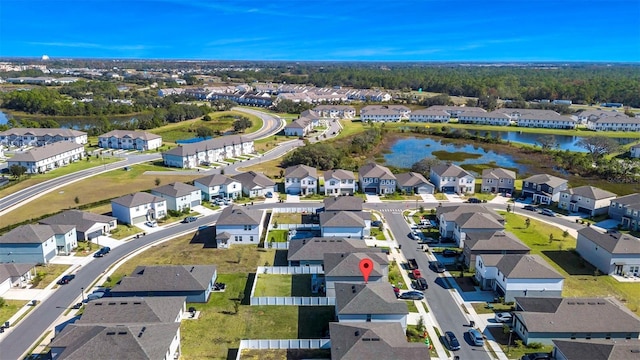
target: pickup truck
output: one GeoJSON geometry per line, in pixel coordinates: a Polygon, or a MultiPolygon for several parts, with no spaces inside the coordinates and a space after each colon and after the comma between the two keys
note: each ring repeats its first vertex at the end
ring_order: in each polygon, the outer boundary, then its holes
{"type": "Polygon", "coordinates": [[[407,269],[409,270],[413,270],[418,269],[418,265],[415,259],[407,259],[407,269]]]}

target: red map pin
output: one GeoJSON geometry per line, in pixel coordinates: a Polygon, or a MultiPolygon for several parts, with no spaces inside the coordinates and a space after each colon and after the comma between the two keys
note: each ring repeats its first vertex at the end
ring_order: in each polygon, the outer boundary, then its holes
{"type": "Polygon", "coordinates": [[[365,258],[361,260],[359,264],[359,268],[364,278],[365,283],[369,282],[368,281],[369,276],[373,269],[373,264],[372,260],[368,258],[365,258]]]}

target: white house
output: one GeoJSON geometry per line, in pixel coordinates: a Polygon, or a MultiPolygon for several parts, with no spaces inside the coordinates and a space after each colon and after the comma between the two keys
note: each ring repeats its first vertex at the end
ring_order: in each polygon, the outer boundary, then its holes
{"type": "Polygon", "coordinates": [[[200,189],[203,199],[210,201],[214,198],[227,198],[236,199],[242,195],[242,185],[239,181],[227,176],[219,174],[214,174],[194,180],[194,186],[200,189]]]}
{"type": "Polygon", "coordinates": [[[573,212],[581,212],[593,216],[607,214],[612,200],[616,198],[617,194],[591,186],[580,186],[582,187],[572,188],[560,191],[558,203],[558,207],[573,212]]]}
{"type": "Polygon", "coordinates": [[[233,244],[258,244],[262,233],[265,213],[261,210],[249,210],[245,208],[233,205],[228,207],[223,210],[216,224],[216,240],[218,248],[227,248],[233,244]]]}
{"type": "Polygon", "coordinates": [[[640,144],[635,144],[637,145],[633,145],[630,149],[630,154],[632,158],[640,158],[640,144]]]}
{"type": "Polygon", "coordinates": [[[38,221],[40,224],[51,225],[73,225],[76,230],[77,241],[89,241],[102,235],[106,235],[117,227],[117,219],[113,217],[72,209],[70,209],[38,221]]]}
{"type": "Polygon", "coordinates": [[[515,187],[516,173],[513,171],[501,168],[492,168],[488,169],[483,169],[482,176],[481,193],[502,193],[513,194],[515,187]]]}
{"type": "Polygon", "coordinates": [[[415,110],[410,113],[410,122],[429,122],[442,123],[449,122],[451,117],[448,113],[443,110],[419,109],[421,110],[415,110]]]}
{"type": "Polygon", "coordinates": [[[640,276],[640,239],[630,235],[617,232],[606,233],[602,233],[590,227],[579,229],[576,247],[578,254],[604,274],[624,276],[640,276]]]}
{"type": "Polygon", "coordinates": [[[360,284],[364,284],[364,279],[362,274],[359,269],[359,263],[366,258],[372,260],[373,267],[368,279],[368,283],[383,283],[388,286],[393,294],[392,288],[388,283],[388,269],[389,261],[385,253],[379,252],[360,252],[356,253],[325,253],[323,257],[323,267],[325,276],[326,290],[326,297],[332,297],[336,296],[336,289],[335,285],[339,283],[360,284]]]}
{"type": "Polygon", "coordinates": [[[23,147],[21,146],[43,146],[45,145],[63,141],[82,145],[87,143],[88,139],[86,132],[69,129],[59,128],[13,128],[0,133],[0,145],[23,147]]]}
{"type": "Polygon", "coordinates": [[[356,111],[354,107],[346,105],[317,105],[313,110],[319,113],[322,117],[331,118],[346,118],[350,119],[356,117],[356,111]]]}
{"type": "Polygon", "coordinates": [[[168,151],[162,153],[163,161],[165,166],[184,168],[193,168],[205,163],[214,163],[238,156],[250,154],[254,153],[254,142],[239,135],[229,135],[194,143],[180,145],[168,151]]]}
{"type": "Polygon", "coordinates": [[[371,213],[367,212],[347,211],[326,211],[319,214],[319,218],[322,237],[333,237],[354,238],[358,239],[369,235],[371,219],[371,213]]]}
{"type": "Polygon", "coordinates": [[[586,111],[577,116],[579,120],[585,122],[587,128],[594,131],[640,131],[640,120],[636,118],[630,117],[624,113],[612,111],[586,111]]]}
{"type": "Polygon", "coordinates": [[[308,195],[317,193],[318,182],[317,169],[304,165],[295,165],[295,166],[286,167],[284,176],[285,178],[284,189],[285,187],[285,193],[295,195],[308,195]]]}
{"type": "Polygon", "coordinates": [[[235,175],[232,178],[242,184],[242,192],[244,196],[251,198],[259,196],[265,196],[268,192],[275,193],[276,189],[275,182],[267,177],[261,173],[257,173],[253,171],[249,171],[235,175]]]}
{"type": "Polygon", "coordinates": [[[509,111],[508,115],[516,122],[519,127],[551,128],[558,129],[575,129],[577,124],[576,120],[567,116],[563,116],[556,112],[551,110],[527,109],[508,109],[509,111]]]}
{"type": "Polygon", "coordinates": [[[50,144],[35,148],[27,152],[17,153],[8,160],[8,167],[15,165],[23,166],[27,169],[27,173],[33,174],[38,173],[43,173],[50,170],[67,165],[72,162],[80,160],[84,157],[85,153],[84,146],[73,142],[57,142],[50,144]]]}
{"type": "Polygon", "coordinates": [[[335,283],[336,313],[339,323],[360,322],[394,322],[399,323],[406,332],[407,325],[407,316],[409,312],[406,303],[397,299],[391,286],[385,282],[372,282],[365,284],[361,282],[356,284],[348,283],[335,283]]]}
{"type": "Polygon", "coordinates": [[[201,204],[201,199],[202,197],[200,189],[194,186],[179,182],[173,183],[158,187],[151,190],[151,194],[162,198],[166,200],[167,208],[169,210],[181,211],[185,209],[190,209],[201,204]]]}
{"type": "Polygon", "coordinates": [[[369,105],[364,107],[360,111],[360,117],[362,122],[398,122],[402,120],[408,120],[411,109],[402,105],[369,105]]]}
{"type": "MultiPolygon", "coordinates": [[[[458,240],[461,234],[470,231],[475,232],[474,229],[479,229],[480,233],[481,231],[489,232],[493,229],[499,226],[495,223],[504,224],[504,218],[493,211],[480,204],[461,204],[457,205],[444,205],[436,207],[436,217],[439,223],[439,227],[440,237],[444,239],[454,239],[456,235],[453,231],[457,231],[458,240]],[[471,218],[470,215],[479,214],[491,217],[491,220],[484,216],[471,218]],[[455,229],[457,225],[458,229],[455,229]]],[[[497,231],[502,230],[502,228],[494,230],[497,231]]],[[[464,247],[464,244],[460,244],[460,247],[464,247]]]]}
{"type": "Polygon", "coordinates": [[[153,150],[162,146],[162,137],[158,135],[143,131],[123,130],[114,130],[107,133],[100,135],[98,139],[98,146],[102,148],[124,149],[147,150],[153,150]]]}
{"type": "Polygon", "coordinates": [[[516,297],[526,296],[539,297],[560,297],[563,289],[564,277],[538,255],[507,254],[503,255],[482,254],[476,256],[475,277],[483,290],[492,289],[505,298],[504,302],[511,302],[516,297]]]}
{"type": "Polygon", "coordinates": [[[310,119],[305,117],[301,117],[294,120],[288,124],[284,128],[284,132],[286,136],[292,136],[303,137],[308,135],[313,129],[313,121],[310,119]]]}
{"type": "Polygon", "coordinates": [[[491,125],[500,126],[508,126],[512,123],[510,117],[506,115],[502,110],[496,110],[488,113],[487,112],[471,111],[465,111],[459,115],[459,122],[463,124],[491,125]]]}
{"type": "Polygon", "coordinates": [[[357,184],[354,173],[351,171],[339,169],[337,170],[328,170],[323,173],[324,181],[324,192],[327,196],[350,195],[354,194],[357,189],[357,184]]]}
{"type": "Polygon", "coordinates": [[[430,174],[430,178],[431,182],[435,187],[437,191],[445,193],[468,193],[473,194],[475,191],[475,177],[465,170],[458,166],[453,164],[447,165],[438,165],[431,167],[430,174]]]}
{"type": "Polygon", "coordinates": [[[19,288],[26,287],[35,274],[35,263],[2,263],[0,266],[0,297],[13,287],[17,287],[19,288]]]}
{"type": "Polygon", "coordinates": [[[45,264],[50,262],[53,257],[59,254],[69,254],[71,250],[77,247],[77,243],[75,227],[67,225],[30,225],[19,226],[1,236],[0,237],[0,263],[6,262],[11,263],[38,263],[45,264]]]}
{"type": "Polygon", "coordinates": [[[568,180],[547,174],[536,174],[523,180],[521,195],[526,198],[531,197],[534,202],[538,202],[544,204],[548,204],[559,201],[560,192],[568,189],[568,180]]]}
{"type": "Polygon", "coordinates": [[[112,216],[116,217],[119,222],[126,224],[135,224],[152,220],[160,219],[167,215],[167,201],[161,197],[142,192],[136,193],[127,195],[111,200],[112,216]]]}

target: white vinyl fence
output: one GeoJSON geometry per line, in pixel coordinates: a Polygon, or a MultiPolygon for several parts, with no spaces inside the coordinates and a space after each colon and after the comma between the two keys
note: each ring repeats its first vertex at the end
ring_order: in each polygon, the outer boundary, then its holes
{"type": "Polygon", "coordinates": [[[335,297],[253,297],[253,295],[250,299],[250,305],[253,306],[335,306],[335,297]]]}
{"type": "Polygon", "coordinates": [[[266,350],[273,349],[330,349],[330,339],[280,339],[280,340],[264,339],[266,340],[258,339],[252,340],[241,340],[236,359],[237,360],[241,359],[242,351],[246,349],[266,350]]]}

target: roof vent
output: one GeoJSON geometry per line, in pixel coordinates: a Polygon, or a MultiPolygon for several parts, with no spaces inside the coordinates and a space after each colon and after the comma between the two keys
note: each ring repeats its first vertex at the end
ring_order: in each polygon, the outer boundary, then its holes
{"type": "Polygon", "coordinates": [[[575,302],[567,302],[568,305],[575,305],[575,302]]]}
{"type": "Polygon", "coordinates": [[[127,335],[127,331],[120,331],[119,330],[118,335],[127,335]]]}
{"type": "Polygon", "coordinates": [[[139,302],[133,302],[134,305],[140,305],[143,303],[139,302]]]}
{"type": "Polygon", "coordinates": [[[117,333],[115,332],[107,332],[106,335],[114,335],[117,333]]]}
{"type": "Polygon", "coordinates": [[[585,302],[577,302],[578,305],[585,305],[585,302]]]}

